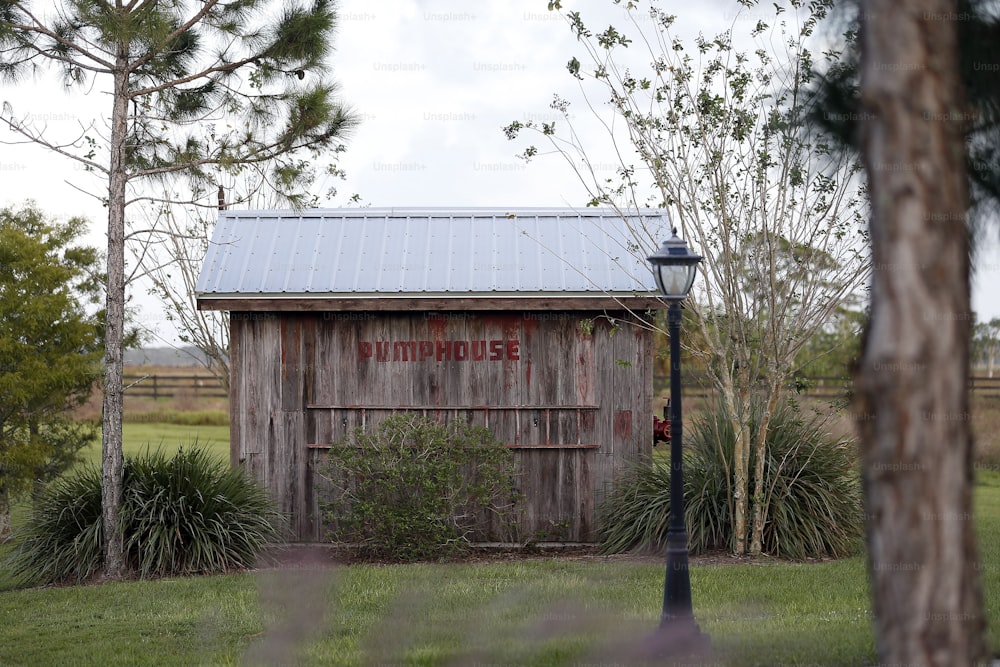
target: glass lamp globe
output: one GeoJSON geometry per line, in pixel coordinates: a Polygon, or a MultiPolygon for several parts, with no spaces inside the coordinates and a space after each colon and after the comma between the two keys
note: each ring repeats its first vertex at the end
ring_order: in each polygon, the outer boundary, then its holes
{"type": "Polygon", "coordinates": [[[702,256],[692,253],[684,240],[678,237],[675,229],[673,229],[671,238],[664,242],[659,250],[647,258],[652,266],[656,282],[662,296],[669,300],[682,300],[686,298],[692,286],[697,273],[697,265],[702,260],[702,256]]]}

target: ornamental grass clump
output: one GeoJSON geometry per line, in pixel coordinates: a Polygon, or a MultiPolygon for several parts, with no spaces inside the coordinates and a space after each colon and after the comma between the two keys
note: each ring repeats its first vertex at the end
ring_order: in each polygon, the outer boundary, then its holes
{"type": "MultiPolygon", "coordinates": [[[[750,513],[762,502],[767,516],[763,538],[763,553],[776,557],[795,559],[840,557],[855,554],[862,544],[863,509],[855,442],[831,436],[821,415],[805,415],[796,405],[782,404],[775,411],[770,422],[764,471],[764,497],[751,499],[750,513]]],[[[736,438],[726,409],[718,403],[696,420],[684,435],[685,515],[691,553],[697,554],[717,550],[731,550],[735,542],[731,494],[726,480],[732,465],[736,438]]],[[[606,553],[665,548],[669,514],[670,466],[668,457],[656,456],[650,461],[638,463],[630,467],[602,503],[599,511],[601,550],[606,553]]],[[[752,442],[763,417],[763,405],[755,403],[750,428],[752,442]]],[[[752,454],[749,469],[753,473],[757,462],[752,454]]]]}
{"type": "Polygon", "coordinates": [[[406,561],[426,560],[454,556],[468,549],[474,537],[483,538],[489,533],[509,535],[512,540],[518,498],[514,488],[514,454],[488,429],[458,419],[444,425],[415,415],[394,415],[367,431],[359,429],[332,447],[324,475],[329,485],[324,511],[333,541],[353,546],[362,557],[406,561]]]}
{"type": "MultiPolygon", "coordinates": [[[[139,577],[225,572],[252,566],[263,547],[277,538],[281,519],[265,489],[239,469],[233,468],[202,448],[179,449],[172,457],[158,449],[124,459],[122,521],[126,566],[139,577]]],[[[38,496],[24,526],[18,532],[17,543],[10,562],[13,577],[24,584],[84,582],[102,571],[101,471],[95,466],[87,466],[48,485],[38,496]]]]}

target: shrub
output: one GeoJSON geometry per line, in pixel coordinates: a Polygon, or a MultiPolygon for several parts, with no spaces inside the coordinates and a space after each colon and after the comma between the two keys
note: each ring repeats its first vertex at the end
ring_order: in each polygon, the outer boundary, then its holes
{"type": "MultiPolygon", "coordinates": [[[[141,577],[220,572],[251,566],[264,545],[276,537],[279,515],[274,511],[268,494],[255,480],[198,447],[178,451],[171,457],[159,450],[124,459],[122,520],[126,566],[141,577]]],[[[87,580],[102,569],[101,471],[91,464],[50,484],[40,493],[22,529],[10,563],[14,577],[22,583],[50,583],[87,580]]]]}
{"type": "Polygon", "coordinates": [[[488,429],[459,420],[444,425],[413,415],[393,415],[368,432],[358,429],[331,449],[326,474],[332,490],[324,507],[334,541],[356,545],[362,556],[409,561],[451,556],[468,548],[472,534],[485,534],[485,527],[511,528],[515,501],[513,483],[513,454],[488,429]]]}
{"type": "MultiPolygon", "coordinates": [[[[861,488],[854,442],[832,437],[826,430],[821,416],[806,417],[794,406],[781,404],[772,417],[767,440],[767,460],[765,464],[765,498],[751,501],[747,517],[752,517],[756,502],[766,502],[767,516],[764,533],[763,551],[773,556],[796,559],[845,556],[856,552],[861,544],[863,522],[861,488]]],[[[693,422],[690,435],[685,435],[685,517],[691,553],[731,548],[735,541],[725,463],[733,460],[735,437],[726,409],[718,404],[693,422]]],[[[666,543],[669,511],[670,461],[655,456],[653,461],[632,465],[599,507],[601,548],[606,554],[636,549],[661,549],[666,543]]],[[[751,438],[755,437],[763,410],[760,404],[754,406],[750,428],[751,438]]],[[[755,468],[755,457],[751,455],[751,476],[755,468]]]]}

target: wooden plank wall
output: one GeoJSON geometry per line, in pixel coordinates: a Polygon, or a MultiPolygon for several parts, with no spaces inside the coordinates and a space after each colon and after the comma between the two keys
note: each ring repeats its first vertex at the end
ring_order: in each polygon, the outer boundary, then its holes
{"type": "MultiPolygon", "coordinates": [[[[371,428],[395,412],[416,412],[444,421],[460,417],[486,426],[516,452],[519,488],[526,498],[518,539],[594,541],[597,502],[627,462],[651,453],[652,391],[652,336],[628,320],[614,323],[599,314],[583,312],[475,312],[429,313],[232,313],[232,459],[262,479],[291,519],[292,539],[306,541],[325,539],[318,499],[323,480],[316,474],[325,457],[325,449],[358,427],[371,428]]],[[[484,534],[482,539],[503,539],[484,534]]]]}

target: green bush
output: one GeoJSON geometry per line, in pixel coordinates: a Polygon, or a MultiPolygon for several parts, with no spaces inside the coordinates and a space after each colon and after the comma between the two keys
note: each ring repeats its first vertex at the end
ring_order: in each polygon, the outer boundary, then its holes
{"type": "Polygon", "coordinates": [[[513,455],[488,429],[459,420],[444,425],[413,415],[393,415],[368,432],[358,429],[331,449],[325,476],[330,482],[330,494],[324,506],[333,541],[355,545],[363,556],[408,561],[448,557],[466,550],[473,536],[484,537],[489,531],[511,530],[515,505],[513,455]]]}
{"type": "MultiPolygon", "coordinates": [[[[831,437],[818,414],[808,418],[792,405],[781,405],[770,419],[765,468],[765,498],[752,500],[748,512],[748,528],[757,501],[767,502],[767,517],[762,550],[771,556],[797,559],[847,556],[860,549],[863,525],[862,500],[856,450],[852,441],[831,437]]],[[[733,462],[735,436],[726,410],[718,405],[693,422],[690,435],[685,434],[685,517],[691,553],[733,548],[735,538],[724,461],[733,462]]],[[[668,459],[655,457],[653,461],[632,465],[601,504],[599,511],[601,548],[606,554],[636,549],[661,549],[666,543],[669,511],[670,467],[668,459]]],[[[764,409],[755,404],[750,429],[752,439],[756,436],[764,409]]],[[[756,456],[750,456],[751,490],[756,456]]]]}
{"type": "MultiPolygon", "coordinates": [[[[276,538],[280,518],[265,490],[256,481],[198,447],[178,451],[171,457],[159,450],[124,459],[122,520],[126,565],[140,577],[221,572],[251,566],[264,545],[276,538]]],[[[14,578],[24,584],[84,581],[100,572],[102,567],[101,470],[92,464],[51,483],[39,494],[24,526],[16,534],[17,544],[9,562],[14,578]]]]}

